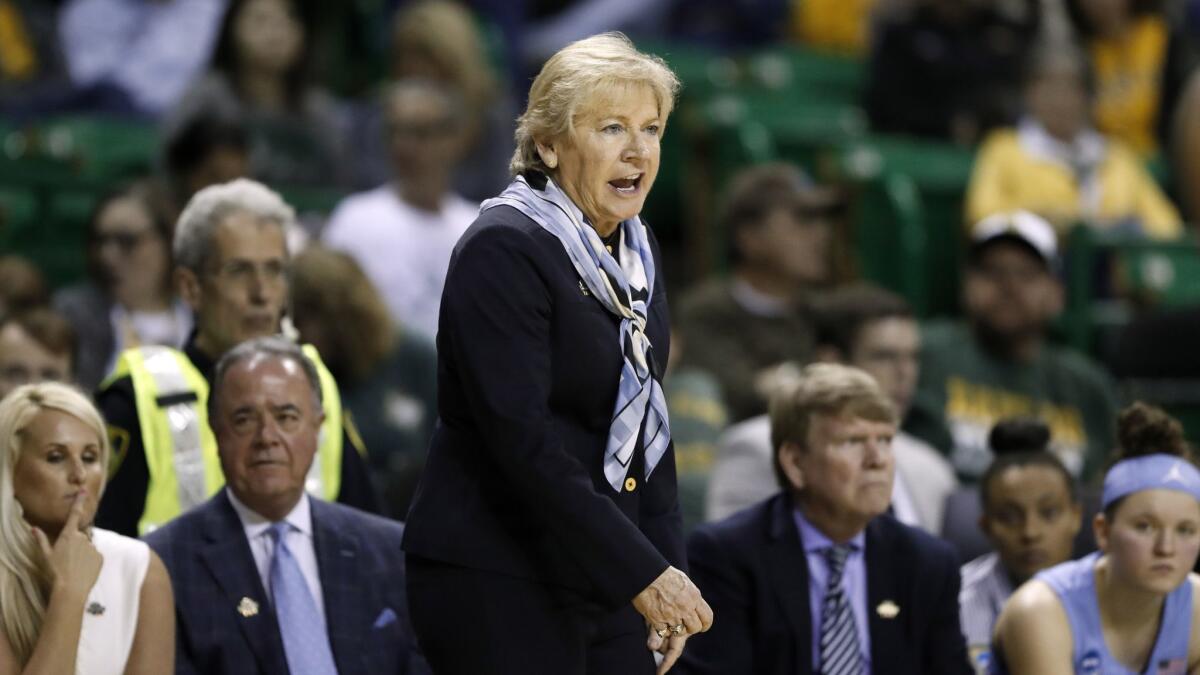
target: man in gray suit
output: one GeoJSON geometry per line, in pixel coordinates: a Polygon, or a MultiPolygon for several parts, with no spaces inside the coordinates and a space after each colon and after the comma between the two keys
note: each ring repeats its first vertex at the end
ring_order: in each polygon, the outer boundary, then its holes
{"type": "MultiPolygon", "coordinates": [[[[920,329],[906,302],[900,296],[866,283],[850,285],[831,292],[816,304],[816,359],[854,366],[870,374],[893,401],[902,417],[910,408],[919,372],[920,329]]],[[[720,441],[707,496],[706,520],[718,520],[774,494],[779,489],[772,469],[769,418],[764,414],[728,428],[720,441]]],[[[891,443],[897,464],[892,506],[896,519],[935,534],[940,532],[945,498],[957,485],[952,469],[941,454],[921,440],[899,431],[891,443]]]]}

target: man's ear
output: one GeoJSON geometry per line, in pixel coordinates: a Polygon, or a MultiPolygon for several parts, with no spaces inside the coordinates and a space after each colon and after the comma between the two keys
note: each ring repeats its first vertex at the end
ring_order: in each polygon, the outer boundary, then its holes
{"type": "Polygon", "coordinates": [[[538,153],[544,165],[549,169],[555,169],[558,165],[558,152],[553,143],[546,143],[535,140],[535,145],[538,153]]]}
{"type": "Polygon", "coordinates": [[[198,312],[202,299],[202,290],[199,278],[192,269],[181,267],[177,267],[174,272],[175,283],[178,294],[189,306],[193,312],[198,312]]]}
{"type": "Polygon", "coordinates": [[[780,468],[792,490],[802,490],[805,485],[805,477],[800,462],[802,450],[799,444],[793,441],[785,441],[779,449],[779,462],[780,468]]]}

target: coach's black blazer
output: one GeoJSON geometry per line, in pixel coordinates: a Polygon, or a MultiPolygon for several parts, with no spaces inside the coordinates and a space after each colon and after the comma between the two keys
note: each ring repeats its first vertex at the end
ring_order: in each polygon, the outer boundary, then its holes
{"type": "MultiPolygon", "coordinates": [[[[679,668],[680,673],[722,675],[807,675],[812,673],[811,622],[807,560],[793,515],[791,498],[780,494],[719,522],[703,525],[690,536],[688,547],[691,575],[715,613],[711,631],[689,638],[679,668]]],[[[885,514],[873,520],[864,532],[871,658],[874,675],[967,675],[971,673],[959,620],[958,597],[960,577],[955,554],[949,545],[885,514]]]]}
{"type": "MultiPolygon", "coordinates": [[[[441,304],[438,337],[438,420],[424,472],[407,519],[404,548],[411,555],[567,588],[607,609],[626,605],[670,564],[686,569],[672,446],[646,481],[641,438],[621,492],[614,491],[603,474],[603,458],[622,365],[618,319],[585,289],[559,239],[512,207],[503,206],[485,210],[458,242],[451,259],[441,304]]],[[[647,335],[652,343],[655,377],[660,380],[668,357],[669,329],[663,270],[660,264],[649,308],[647,335]]],[[[657,261],[657,243],[649,238],[657,261]]]]}
{"type": "MultiPolygon", "coordinates": [[[[180,675],[285,675],[289,672],[274,610],[269,604],[241,522],[223,489],[210,500],[144,537],[163,561],[171,577],[176,609],[177,635],[176,673],[180,675]]],[[[310,498],[315,550],[322,587],[328,634],[338,672],[342,675],[425,675],[430,672],[416,648],[407,608],[401,540],[403,525],[352,508],[310,498]]]]}

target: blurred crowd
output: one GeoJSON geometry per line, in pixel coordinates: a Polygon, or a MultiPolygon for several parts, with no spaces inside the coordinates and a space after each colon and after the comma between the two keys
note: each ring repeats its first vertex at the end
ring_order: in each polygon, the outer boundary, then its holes
{"type": "MultiPolygon", "coordinates": [[[[204,187],[249,176],[281,192],[303,216],[290,231],[285,329],[316,348],[335,379],[384,512],[404,518],[436,417],[437,309],[452,249],[485,200],[507,185],[515,118],[541,60],[575,38],[618,29],[669,63],[701,53],[706,70],[685,84],[664,143],[664,169],[645,215],[663,243],[676,342],[666,382],[686,526],[722,517],[775,492],[766,402],[812,361],[850,364],[872,374],[904,416],[897,440],[896,517],[952,541],[965,562],[1005,542],[1002,526],[979,530],[980,510],[1022,487],[1012,480],[977,493],[993,462],[996,423],[1015,416],[1044,423],[1051,480],[1066,470],[1061,500],[1084,508],[1114,444],[1116,409],[1133,396],[1161,404],[1182,419],[1192,439],[1200,430],[1200,363],[1188,347],[1200,332],[1200,254],[1190,222],[1200,222],[1200,6],[1192,0],[669,0],[307,2],[296,0],[0,0],[0,347],[0,395],[27,381],[51,378],[100,388],[129,346],[186,344],[197,320],[176,283],[171,241],[185,203],[204,187]],[[864,117],[869,138],[914,144],[918,164],[949,152],[968,153],[949,228],[915,231],[921,250],[954,249],[951,258],[908,257],[902,170],[879,182],[892,209],[870,209],[873,188],[834,168],[829,149],[792,154],[785,142],[760,157],[742,147],[728,161],[720,134],[704,136],[705,93],[765,49],[813,56],[863,74],[850,108],[864,117]],[[27,167],[38,128],[52,120],[82,118],[154,130],[154,155],[141,175],[102,175],[83,218],[52,226],[40,206],[22,225],[19,194],[48,189],[27,167]],[[908,275],[954,283],[952,303],[936,307],[908,275]],[[81,245],[77,265],[44,269],[48,249],[81,245]],[[1148,295],[1131,256],[1147,251],[1157,284],[1148,295]]],[[[781,113],[799,124],[810,108],[781,113]]],[[[742,138],[754,125],[719,132],[742,138]]]]}

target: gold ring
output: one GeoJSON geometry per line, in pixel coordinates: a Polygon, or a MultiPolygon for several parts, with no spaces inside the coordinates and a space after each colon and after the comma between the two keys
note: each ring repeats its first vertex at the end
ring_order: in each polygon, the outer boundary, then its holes
{"type": "Polygon", "coordinates": [[[656,635],[660,638],[666,638],[670,631],[670,629],[665,626],[661,628],[656,628],[655,631],[656,635]]]}
{"type": "Polygon", "coordinates": [[[681,623],[670,628],[671,635],[677,636],[682,635],[684,631],[684,625],[681,623]]]}

